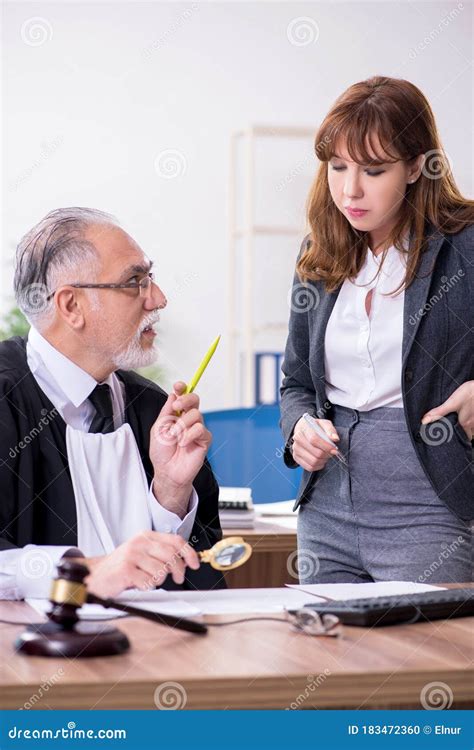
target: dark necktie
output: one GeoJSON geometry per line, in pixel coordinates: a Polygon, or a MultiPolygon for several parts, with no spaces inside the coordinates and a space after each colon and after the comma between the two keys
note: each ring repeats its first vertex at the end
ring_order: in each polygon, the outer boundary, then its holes
{"type": "Polygon", "coordinates": [[[113,410],[111,394],[109,385],[105,384],[101,384],[96,386],[90,395],[89,399],[95,408],[96,412],[93,418],[89,431],[91,433],[109,433],[114,431],[113,410]]]}

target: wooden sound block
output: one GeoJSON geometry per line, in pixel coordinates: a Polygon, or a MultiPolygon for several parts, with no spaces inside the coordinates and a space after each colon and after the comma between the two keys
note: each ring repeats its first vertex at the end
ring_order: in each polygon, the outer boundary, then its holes
{"type": "Polygon", "coordinates": [[[126,635],[116,628],[105,625],[98,625],[94,623],[79,622],[74,629],[67,629],[53,622],[49,622],[39,625],[31,625],[16,639],[15,648],[18,652],[34,656],[59,657],[65,657],[69,658],[103,656],[122,654],[130,648],[130,644],[126,635]]]}

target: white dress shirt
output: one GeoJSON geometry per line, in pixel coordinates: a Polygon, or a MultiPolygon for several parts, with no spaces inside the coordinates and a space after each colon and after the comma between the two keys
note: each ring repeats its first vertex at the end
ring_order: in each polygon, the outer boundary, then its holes
{"type": "Polygon", "coordinates": [[[404,294],[403,290],[396,295],[382,296],[395,290],[404,278],[406,270],[406,257],[392,245],[388,250],[378,277],[374,278],[380,266],[382,255],[376,256],[368,248],[366,259],[356,279],[344,281],[329,319],[325,335],[325,374],[327,399],[332,403],[362,411],[367,411],[381,406],[403,408],[401,383],[404,294]],[[373,288],[370,311],[368,316],[365,305],[367,293],[373,288]]]}
{"type": "Polygon", "coordinates": [[[96,380],[56,349],[35,329],[31,327],[26,348],[28,365],[39,386],[56,408],[66,423],[66,441],[77,512],[79,549],[66,546],[27,545],[23,548],[0,552],[0,598],[13,599],[48,596],[50,584],[56,565],[63,556],[93,556],[107,553],[134,534],[147,529],[179,534],[185,539],[189,539],[197,511],[198,497],[194,488],[190,498],[188,512],[184,519],[164,508],[154,496],[152,486],[148,487],[138,448],[130,426],[124,422],[124,385],[113,372],[105,381],[111,388],[115,432],[102,435],[87,433],[96,410],[88,398],[97,384],[96,380]]]}

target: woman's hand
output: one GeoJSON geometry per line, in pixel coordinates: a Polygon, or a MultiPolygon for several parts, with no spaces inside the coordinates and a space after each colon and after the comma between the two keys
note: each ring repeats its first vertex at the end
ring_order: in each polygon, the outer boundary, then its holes
{"type": "Polygon", "coordinates": [[[428,424],[452,412],[457,412],[458,416],[458,422],[464,430],[469,440],[472,440],[474,433],[474,381],[467,381],[457,388],[445,402],[439,406],[432,409],[424,415],[421,421],[422,424],[428,424]]]}
{"type": "MultiPolygon", "coordinates": [[[[302,417],[296,424],[293,434],[293,439],[292,454],[295,461],[304,469],[311,471],[321,470],[332,456],[337,455],[337,450],[312,430],[302,417]]],[[[324,419],[315,419],[332,440],[337,442],[340,439],[331,421],[324,419]]]]}

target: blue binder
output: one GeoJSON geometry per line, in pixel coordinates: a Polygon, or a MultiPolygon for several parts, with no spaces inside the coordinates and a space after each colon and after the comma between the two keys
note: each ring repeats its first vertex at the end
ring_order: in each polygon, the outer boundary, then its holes
{"type": "Polygon", "coordinates": [[[276,502],[295,498],[302,473],[301,469],[288,469],[283,462],[283,439],[279,426],[279,405],[261,405],[253,408],[246,408],[209,412],[203,415],[206,426],[212,433],[213,438],[208,457],[219,484],[225,486],[251,486],[254,503],[276,502]]]}

